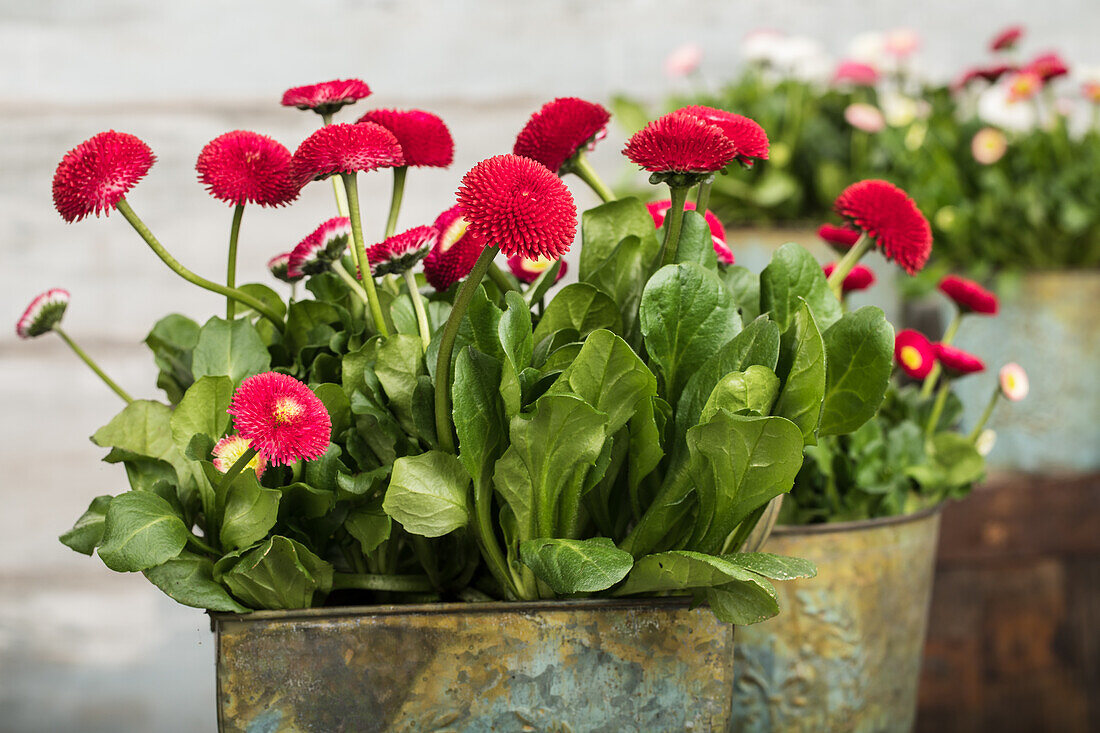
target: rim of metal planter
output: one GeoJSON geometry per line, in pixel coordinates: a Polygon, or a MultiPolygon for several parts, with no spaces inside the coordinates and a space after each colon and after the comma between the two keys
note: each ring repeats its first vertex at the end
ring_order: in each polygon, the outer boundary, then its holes
{"type": "Polygon", "coordinates": [[[802,525],[776,525],[770,534],[777,536],[787,536],[807,534],[825,534],[905,524],[922,520],[941,512],[946,502],[942,502],[914,513],[843,522],[802,525]]]}

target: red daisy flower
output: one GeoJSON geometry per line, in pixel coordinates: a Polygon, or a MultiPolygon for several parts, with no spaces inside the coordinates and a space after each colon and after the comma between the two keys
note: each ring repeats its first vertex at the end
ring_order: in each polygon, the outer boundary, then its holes
{"type": "MultiPolygon", "coordinates": [[[[508,258],[507,263],[514,276],[522,282],[529,284],[533,282],[558,260],[542,258],[534,260],[517,255],[508,258]]],[[[567,272],[568,262],[561,260],[561,265],[555,277],[555,283],[561,280],[567,272]]]]}
{"type": "Polygon", "coordinates": [[[467,229],[467,221],[463,218],[460,206],[454,206],[441,214],[432,225],[440,233],[437,242],[425,258],[423,268],[428,283],[438,292],[444,292],[455,283],[465,278],[476,262],[485,246],[485,241],[467,229]]]}
{"type": "Polygon", "coordinates": [[[937,358],[945,372],[953,376],[959,376],[984,371],[985,366],[981,359],[961,349],[942,343],[936,343],[934,346],[937,358]]]}
{"type": "Polygon", "coordinates": [[[70,295],[68,291],[58,288],[53,288],[37,296],[31,301],[18,321],[16,327],[16,333],[20,339],[30,339],[48,333],[61,322],[70,300],[70,295]]]}
{"type": "Polygon", "coordinates": [[[283,206],[294,200],[299,192],[291,174],[291,154],[287,148],[270,137],[253,132],[239,130],[226,133],[209,142],[200,153],[196,165],[200,181],[214,197],[234,205],[253,203],[265,206],[283,206]]]}
{"type": "Polygon", "coordinates": [[[989,315],[996,315],[998,311],[998,299],[993,293],[980,286],[977,282],[953,275],[946,275],[940,282],[938,286],[939,290],[954,301],[963,312],[971,312],[989,315]]]}
{"type": "Polygon", "coordinates": [[[992,40],[990,44],[991,51],[998,52],[1012,49],[1022,37],[1024,33],[1024,28],[1018,25],[1014,25],[1006,28],[997,34],[992,40]]]}
{"type": "Polygon", "coordinates": [[[66,153],[55,171],[52,187],[55,207],[67,223],[78,221],[91,214],[109,213],[135,184],[145,176],[155,161],[155,157],[148,145],[134,135],[112,131],[97,134],[66,153]]]}
{"type": "Polygon", "coordinates": [[[623,154],[636,164],[651,172],[696,173],[708,173],[720,170],[737,158],[738,151],[735,144],[723,133],[721,128],[691,115],[672,113],[658,118],[633,135],[624,147],[623,154]]]}
{"type": "MultiPolygon", "coordinates": [[[[243,455],[251,445],[249,440],[238,435],[224,436],[212,449],[213,458],[212,462],[215,468],[222,473],[226,473],[243,455]]],[[[266,467],[266,458],[262,452],[258,452],[245,466],[254,470],[257,480],[261,477],[266,467]]]]}
{"type": "MultiPolygon", "coordinates": [[[[845,277],[842,283],[842,293],[861,291],[867,289],[875,283],[876,279],[872,270],[862,264],[857,264],[852,269],[845,277]]],[[[823,270],[826,277],[831,276],[837,263],[829,263],[823,266],[823,270]]]]}
{"type": "Polygon", "coordinates": [[[405,161],[401,148],[395,136],[384,127],[371,123],[355,124],[337,124],[321,127],[300,144],[293,156],[292,162],[294,173],[300,185],[336,174],[373,170],[380,167],[395,167],[404,165],[405,161]]]}
{"type": "Polygon", "coordinates": [[[574,238],[577,224],[576,207],[569,189],[557,176],[541,164],[530,159],[512,154],[493,156],[477,164],[464,176],[456,199],[468,224],[468,230],[486,242],[496,246],[507,256],[520,255],[532,259],[543,257],[558,259],[569,250],[574,238]]]}
{"type": "Polygon", "coordinates": [[[840,62],[834,74],[833,83],[845,83],[857,86],[875,86],[879,79],[879,73],[873,66],[860,62],[848,60],[840,62]]]}
{"type": "Polygon", "coordinates": [[[835,208],[840,215],[848,219],[859,229],[869,236],[888,259],[895,260],[910,276],[920,270],[927,261],[932,249],[932,234],[930,225],[911,198],[899,188],[885,181],[872,179],[858,182],[845,189],[836,199],[835,208]]]}
{"type": "Polygon", "coordinates": [[[328,448],[331,431],[331,419],[323,403],[305,384],[287,375],[274,372],[266,372],[248,378],[237,388],[227,412],[234,417],[234,426],[241,437],[250,441],[252,447],[265,456],[275,465],[286,465],[298,460],[313,460],[323,455],[328,448]]]}
{"type": "Polygon", "coordinates": [[[404,232],[393,236],[368,248],[367,254],[372,274],[376,276],[391,274],[400,274],[412,267],[429,253],[439,239],[439,230],[432,226],[419,226],[404,232]]]}
{"type": "Polygon", "coordinates": [[[351,104],[370,95],[371,91],[367,84],[357,79],[335,80],[288,89],[283,95],[281,105],[286,106],[293,106],[303,110],[311,110],[322,115],[328,115],[334,113],[347,104],[351,104]]]}
{"type": "Polygon", "coordinates": [[[896,362],[907,375],[916,380],[924,380],[932,370],[936,359],[936,350],[934,345],[921,333],[911,329],[905,329],[897,333],[895,340],[894,358],[896,362]]]}
{"type": "MultiPolygon", "coordinates": [[[[712,245],[717,256],[722,263],[728,265],[734,264],[735,259],[732,250],[727,246],[725,229],[718,217],[708,209],[704,216],[712,235],[712,245]]],[[[671,207],[671,200],[649,201],[646,205],[657,229],[662,226],[668,211],[671,207]]],[[[685,210],[696,210],[696,203],[688,200],[685,204],[685,210]]]]}
{"type": "Polygon", "coordinates": [[[531,116],[516,138],[513,153],[539,162],[555,173],[561,173],[564,165],[580,151],[606,136],[606,127],[611,115],[603,106],[573,97],[564,97],[552,100],[531,116]]]}
{"type": "Polygon", "coordinates": [[[835,249],[842,252],[851,248],[858,240],[862,232],[845,225],[840,226],[829,224],[822,224],[817,231],[819,237],[835,249]]]}
{"type": "Polygon", "coordinates": [[[295,279],[328,271],[332,262],[339,260],[348,249],[351,233],[350,219],[343,217],[334,217],[324,222],[299,242],[290,253],[287,265],[287,275],[295,279]]]}
{"type": "Polygon", "coordinates": [[[1051,52],[1039,56],[1035,58],[1028,64],[1024,67],[1023,71],[1035,73],[1045,82],[1069,73],[1068,67],[1061,57],[1056,53],[1051,52]]]}
{"type": "Polygon", "coordinates": [[[767,160],[769,155],[769,141],[765,130],[755,121],[747,117],[723,110],[697,105],[691,105],[677,110],[678,113],[692,116],[719,127],[728,139],[733,142],[737,150],[737,161],[750,168],[756,160],[767,160]]]}
{"type": "Polygon", "coordinates": [[[449,167],[453,161],[454,153],[454,143],[450,132],[445,123],[437,115],[421,110],[406,110],[379,109],[366,112],[357,123],[375,123],[389,130],[396,138],[403,152],[405,165],[415,167],[449,167]]]}
{"type": "Polygon", "coordinates": [[[272,257],[267,263],[267,267],[274,277],[284,282],[293,283],[301,280],[304,275],[293,276],[289,274],[289,263],[291,252],[285,252],[272,257]]]}
{"type": "Polygon", "coordinates": [[[974,67],[967,70],[953,83],[952,88],[956,90],[960,90],[964,88],[974,81],[981,79],[992,84],[996,82],[1004,75],[1011,72],[1016,71],[1016,67],[1008,64],[997,64],[985,67],[974,67]]]}

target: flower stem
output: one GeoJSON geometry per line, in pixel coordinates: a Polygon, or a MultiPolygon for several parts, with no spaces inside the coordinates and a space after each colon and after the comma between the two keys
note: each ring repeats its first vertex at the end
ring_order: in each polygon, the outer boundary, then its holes
{"type": "Polygon", "coordinates": [[[79,357],[100,377],[103,382],[128,404],[133,402],[133,398],[108,376],[88,354],[80,347],[58,326],[54,326],[53,330],[62,338],[74,352],[79,357]]]}
{"type": "Polygon", "coordinates": [[[937,427],[945,405],[947,396],[950,390],[950,382],[945,381],[938,392],[927,424],[925,428],[925,434],[926,438],[932,438],[937,427]]]}
{"type": "Polygon", "coordinates": [[[221,556],[215,549],[193,534],[188,532],[187,544],[201,552],[216,557],[221,556]]]}
{"type": "Polygon", "coordinates": [[[495,263],[490,263],[488,274],[489,277],[502,293],[506,293],[510,290],[518,292],[521,292],[519,287],[513,283],[495,263]]]}
{"type": "Polygon", "coordinates": [[[976,443],[992,414],[1001,394],[1000,388],[995,388],[989,401],[978,422],[967,438],[972,444],[976,443]]]}
{"type": "MultiPolygon", "coordinates": [[[[227,287],[235,289],[238,239],[244,208],[243,204],[237,204],[234,210],[229,241],[226,282],[227,287]]],[[[235,315],[235,300],[227,296],[227,320],[233,321],[235,315]]]]}
{"type": "Polygon", "coordinates": [[[387,239],[395,233],[400,209],[403,197],[403,193],[407,172],[407,165],[393,168],[393,189],[389,214],[386,226],[384,238],[387,239]]]}
{"type": "Polygon", "coordinates": [[[705,215],[709,202],[712,186],[715,178],[712,176],[700,183],[696,199],[696,209],[700,214],[705,215]]]}
{"type": "Polygon", "coordinates": [[[356,174],[341,173],[347,195],[349,214],[353,238],[353,251],[367,295],[371,312],[378,332],[384,337],[388,337],[389,333],[385,323],[366,251],[362,232],[356,174]]]}
{"type": "Polygon", "coordinates": [[[451,453],[456,453],[451,414],[452,353],[461,322],[475,293],[499,249],[495,246],[487,245],[458,290],[452,309],[441,336],[436,369],[435,400],[435,415],[437,439],[441,448],[451,453]]]}
{"type": "MultiPolygon", "coordinates": [[[[338,180],[332,176],[331,183],[333,188],[337,206],[338,214],[342,217],[349,217],[349,212],[348,203],[346,193],[338,180]]],[[[323,124],[326,126],[332,124],[333,114],[329,113],[322,115],[323,124]]]]}
{"type": "Polygon", "coordinates": [[[415,312],[423,346],[426,351],[431,341],[431,331],[427,319],[422,297],[416,281],[415,276],[410,268],[405,270],[403,274],[409,292],[409,296],[415,312]]]}
{"type": "MultiPolygon", "coordinates": [[[[937,360],[923,383],[920,393],[921,398],[926,398],[930,396],[942,372],[942,366],[937,360]]],[[[955,315],[945,331],[940,342],[946,345],[950,345],[956,335],[963,316],[961,309],[956,309],[955,315]]]]}
{"type": "Polygon", "coordinates": [[[369,300],[366,292],[355,277],[352,276],[339,261],[334,261],[331,266],[334,273],[340,277],[348,286],[352,290],[356,293],[365,305],[369,306],[369,300]]]}
{"type": "Polygon", "coordinates": [[[873,240],[864,233],[840,260],[827,280],[829,286],[838,301],[843,302],[843,283],[846,277],[858,263],[861,258],[873,247],[873,240]]]}
{"type": "Polygon", "coordinates": [[[123,198],[118,201],[117,208],[156,254],[175,272],[189,282],[212,292],[234,299],[259,313],[272,322],[280,333],[286,328],[279,315],[257,298],[235,288],[230,288],[203,278],[186,268],[173,257],[154,236],[123,198]]]}
{"type": "Polygon", "coordinates": [[[348,573],[334,572],[333,577],[332,589],[353,589],[377,591],[406,592],[425,592],[434,590],[431,581],[426,576],[416,575],[389,575],[358,573],[348,573]]]}
{"type": "Polygon", "coordinates": [[[606,203],[615,200],[615,195],[605,184],[588,161],[583,151],[577,153],[567,165],[567,170],[574,173],[583,181],[606,203]]]}
{"type": "Polygon", "coordinates": [[[221,522],[224,512],[226,495],[233,482],[242,472],[253,458],[257,455],[258,451],[250,445],[226,472],[222,477],[218,485],[214,487],[214,504],[212,517],[204,505],[205,525],[207,536],[216,543],[220,537],[221,522]]]}
{"type": "Polygon", "coordinates": [[[662,244],[660,261],[664,265],[676,263],[685,202],[688,194],[688,187],[669,185],[670,191],[671,204],[664,223],[665,229],[664,240],[662,244]]]}

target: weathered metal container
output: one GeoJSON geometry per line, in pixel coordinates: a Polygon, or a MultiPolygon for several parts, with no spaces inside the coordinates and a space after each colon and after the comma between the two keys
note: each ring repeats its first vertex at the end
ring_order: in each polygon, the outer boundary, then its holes
{"type": "Polygon", "coordinates": [[[245,615],[211,614],[216,641],[219,730],[228,733],[422,731],[724,731],[729,723],[733,684],[733,627],[719,622],[707,608],[691,609],[687,599],[660,599],[428,605],[269,611],[245,615]]]}
{"type": "Polygon", "coordinates": [[[886,733],[911,731],[915,718],[918,686],[930,599],[940,515],[938,508],[913,515],[856,522],[794,527],[776,527],[763,550],[808,559],[817,564],[817,578],[776,584],[782,613],[769,621],[738,629],[732,732],[761,733],[772,731],[845,731],[851,733],[886,733]]]}

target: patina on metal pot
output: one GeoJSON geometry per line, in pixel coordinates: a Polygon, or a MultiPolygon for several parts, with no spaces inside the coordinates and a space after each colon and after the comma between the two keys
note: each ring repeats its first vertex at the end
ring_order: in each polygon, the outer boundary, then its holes
{"type": "Polygon", "coordinates": [[[847,731],[851,733],[903,732],[911,730],[915,719],[917,693],[930,600],[940,516],[939,507],[916,514],[856,522],[775,528],[763,550],[808,559],[817,564],[817,578],[776,584],[782,614],[763,623],[738,629],[733,720],[730,730],[757,733],[776,731],[847,731]]]}
{"type": "Polygon", "coordinates": [[[729,723],[733,684],[733,627],[718,621],[707,607],[691,609],[687,598],[517,603],[449,604],[271,611],[242,615],[211,613],[217,651],[217,704],[220,730],[271,733],[278,731],[388,731],[724,731],[729,723]]]}

